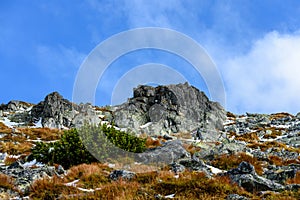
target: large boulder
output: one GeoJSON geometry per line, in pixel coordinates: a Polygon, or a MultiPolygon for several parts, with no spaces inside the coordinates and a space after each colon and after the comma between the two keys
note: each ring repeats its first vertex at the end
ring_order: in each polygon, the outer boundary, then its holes
{"type": "Polygon", "coordinates": [[[178,140],[173,140],[175,141],[169,141],[165,143],[161,146],[153,149],[149,149],[142,153],[136,154],[136,157],[138,161],[144,164],[151,164],[156,163],[169,164],[174,162],[180,159],[187,158],[191,158],[191,156],[189,152],[187,152],[183,145],[182,141],[178,140]]]}
{"type": "Polygon", "coordinates": [[[223,122],[226,117],[226,112],[218,103],[209,101],[209,100],[205,94],[189,84],[183,84],[171,85],[154,87],[142,85],[134,89],[133,99],[132,97],[125,103],[119,106],[115,107],[114,118],[115,123],[118,127],[127,128],[136,133],[136,134],[145,133],[152,135],[163,135],[173,133],[189,133],[194,132],[197,137],[204,140],[216,141],[220,137],[219,130],[223,130],[223,122]]]}

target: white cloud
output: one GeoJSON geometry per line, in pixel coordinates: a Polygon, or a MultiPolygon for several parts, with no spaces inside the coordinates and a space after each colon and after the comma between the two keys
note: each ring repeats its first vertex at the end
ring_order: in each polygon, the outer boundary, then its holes
{"type": "Polygon", "coordinates": [[[299,76],[300,72],[300,34],[296,33],[289,35],[280,34],[274,31],[265,35],[265,37],[253,43],[253,45],[250,51],[244,55],[230,59],[226,62],[222,68],[222,72],[227,88],[227,109],[237,112],[243,111],[256,112],[261,112],[266,113],[284,111],[294,113],[300,110],[300,80],[299,76]]]}

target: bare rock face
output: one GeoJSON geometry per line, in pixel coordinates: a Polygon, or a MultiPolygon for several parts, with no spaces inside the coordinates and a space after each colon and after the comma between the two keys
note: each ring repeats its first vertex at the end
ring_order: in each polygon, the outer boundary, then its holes
{"type": "Polygon", "coordinates": [[[155,87],[147,86],[140,86],[134,89],[134,96],[125,103],[115,108],[114,116],[115,124],[121,128],[127,128],[138,134],[143,133],[161,135],[173,133],[184,133],[195,132],[199,138],[206,140],[216,141],[220,135],[218,131],[223,129],[223,122],[226,117],[226,111],[217,103],[209,101],[205,94],[196,88],[185,83],[186,84],[181,84],[155,87]]]}
{"type": "Polygon", "coordinates": [[[60,128],[63,126],[68,126],[70,125],[70,121],[68,119],[65,115],[65,113],[69,111],[71,112],[72,110],[72,103],[65,99],[57,92],[53,92],[46,96],[45,99],[38,104],[34,106],[31,110],[32,121],[35,122],[41,119],[42,119],[42,125],[46,127],[53,128],[60,128]]]}

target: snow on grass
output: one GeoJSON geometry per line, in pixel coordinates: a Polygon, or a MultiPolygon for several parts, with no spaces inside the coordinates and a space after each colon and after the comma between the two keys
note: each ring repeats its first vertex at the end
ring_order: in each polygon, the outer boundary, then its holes
{"type": "Polygon", "coordinates": [[[206,164],[206,168],[207,166],[213,174],[225,173],[227,171],[219,169],[212,166],[206,164]]]}
{"type": "Polygon", "coordinates": [[[13,122],[12,122],[6,117],[3,118],[5,119],[0,120],[0,122],[3,122],[7,127],[11,128],[15,127],[19,125],[19,123],[13,122]]]}
{"type": "Polygon", "coordinates": [[[40,117],[40,119],[35,125],[36,128],[43,128],[42,123],[41,124],[42,119],[40,117]]]}

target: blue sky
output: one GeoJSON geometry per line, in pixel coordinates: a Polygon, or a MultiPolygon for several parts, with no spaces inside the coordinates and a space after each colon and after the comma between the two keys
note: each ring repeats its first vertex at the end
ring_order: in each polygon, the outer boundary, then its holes
{"type": "MultiPolygon", "coordinates": [[[[36,0],[27,1],[23,0],[1,0],[0,5],[0,64],[1,74],[0,85],[1,89],[0,102],[6,103],[10,100],[14,99],[37,103],[52,91],[59,91],[65,98],[72,99],[73,85],[80,66],[86,57],[98,44],[115,34],[135,28],[152,27],[161,27],[176,30],[194,39],[204,48],[216,65],[224,83],[226,94],[226,109],[238,113],[252,112],[269,113],[284,111],[295,114],[300,111],[300,2],[296,0],[284,1],[278,0],[226,1],[200,0],[190,1],[163,0],[157,1],[127,0],[104,1],[88,0],[54,0],[50,1],[36,0]]],[[[207,93],[207,88],[201,77],[195,75],[191,66],[183,60],[173,55],[155,50],[144,50],[140,52],[133,52],[119,59],[111,65],[100,81],[96,95],[96,104],[103,105],[111,103],[111,92],[120,78],[134,67],[148,63],[153,62],[171,66],[185,76],[194,85],[207,93]]]]}

